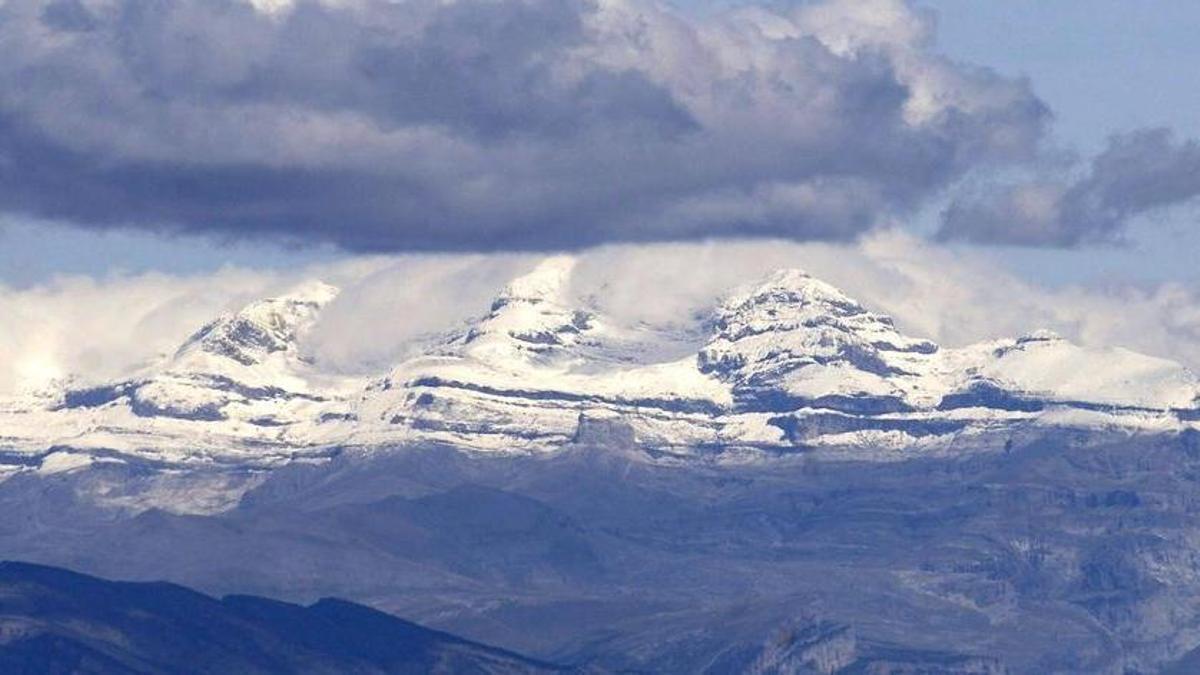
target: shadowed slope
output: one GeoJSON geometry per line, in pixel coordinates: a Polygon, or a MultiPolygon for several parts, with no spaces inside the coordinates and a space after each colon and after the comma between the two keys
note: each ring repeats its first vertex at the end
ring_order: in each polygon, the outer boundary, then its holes
{"type": "Polygon", "coordinates": [[[553,672],[562,669],[414,624],[366,607],[328,598],[307,607],[252,596],[232,596],[219,600],[174,584],[112,582],[51,567],[15,562],[0,563],[0,671],[8,673],[230,673],[300,672],[319,673],[426,673],[433,672],[516,673],[553,672]]]}

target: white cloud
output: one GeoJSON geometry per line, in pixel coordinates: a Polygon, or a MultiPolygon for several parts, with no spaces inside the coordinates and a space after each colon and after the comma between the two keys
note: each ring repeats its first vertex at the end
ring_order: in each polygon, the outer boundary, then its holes
{"type": "Polygon", "coordinates": [[[97,280],[84,277],[63,277],[37,287],[19,290],[0,288],[0,392],[37,388],[55,378],[75,374],[101,378],[122,374],[157,356],[169,352],[198,327],[225,309],[230,309],[269,291],[273,280],[266,274],[233,269],[196,277],[176,277],[162,273],[97,280]]]}
{"type": "MultiPolygon", "coordinates": [[[[622,321],[685,325],[712,307],[722,293],[781,267],[799,267],[838,286],[873,309],[894,315],[900,330],[952,346],[1049,327],[1084,344],[1121,346],[1179,360],[1200,369],[1200,291],[1181,284],[1097,289],[1076,286],[1048,288],[1022,281],[980,255],[950,249],[894,231],[877,234],[856,245],[800,244],[778,241],[724,242],[603,247],[581,254],[570,292],[581,302],[590,302],[622,321]]],[[[301,278],[321,278],[345,289],[307,338],[305,349],[331,368],[349,372],[376,372],[409,354],[416,338],[456,326],[486,311],[492,297],[508,279],[534,266],[537,255],[415,255],[358,259],[285,273],[227,269],[208,275],[184,277],[155,274],[106,279],[66,278],[26,290],[0,289],[0,392],[42,384],[50,378],[74,372],[89,378],[113,377],[174,349],[190,333],[220,312],[287,288],[301,278]]]]}
{"type": "MultiPolygon", "coordinates": [[[[529,256],[493,255],[428,255],[383,259],[367,273],[353,275],[342,285],[343,291],[327,309],[306,340],[305,348],[329,367],[349,373],[376,372],[410,353],[414,342],[425,336],[459,326],[467,318],[484,312],[497,291],[511,278],[534,263],[529,256]]],[[[340,270],[331,270],[334,277],[345,273],[344,264],[340,270]]]]}

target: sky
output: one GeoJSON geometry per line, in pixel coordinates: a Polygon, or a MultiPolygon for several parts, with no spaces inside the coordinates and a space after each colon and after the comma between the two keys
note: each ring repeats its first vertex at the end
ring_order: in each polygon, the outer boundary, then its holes
{"type": "MultiPolygon", "coordinates": [[[[1189,79],[1200,48],[1190,34],[1200,12],[1193,2],[884,0],[656,3],[645,0],[320,1],[316,0],[0,0],[0,76],[0,391],[39,376],[115,373],[164,351],[213,313],[317,275],[350,288],[336,313],[353,336],[317,331],[325,356],[351,370],[396,358],[405,339],[481,307],[502,280],[544,254],[565,250],[622,271],[634,288],[614,311],[663,318],[693,311],[730,285],[781,264],[809,268],[895,315],[921,335],[959,344],[1048,325],[1086,344],[1122,344],[1200,366],[1196,207],[1200,186],[1200,92],[1189,79]],[[85,323],[95,344],[79,348],[74,332],[85,323]],[[699,254],[715,262],[702,272],[685,262],[699,254]]],[[[619,280],[601,273],[585,292],[615,293],[619,280]]]]}
{"type": "MultiPolygon", "coordinates": [[[[925,0],[922,4],[938,12],[938,44],[951,56],[1031,78],[1038,93],[1050,103],[1055,115],[1054,134],[1064,146],[1086,154],[1099,152],[1108,136],[1121,130],[1166,126],[1187,137],[1200,137],[1200,90],[1186,64],[1200,58],[1200,48],[1191,29],[1200,19],[1200,6],[1184,0],[1155,0],[1148,2],[1125,2],[1121,0],[1011,0],[995,3],[964,2],[960,0],[925,0]]],[[[1193,256],[1200,248],[1196,209],[1185,205],[1134,226],[1135,234],[1126,245],[1068,252],[1033,249],[1008,250],[997,256],[1001,263],[1025,276],[1046,283],[1118,280],[1197,280],[1199,274],[1193,256]]]]}

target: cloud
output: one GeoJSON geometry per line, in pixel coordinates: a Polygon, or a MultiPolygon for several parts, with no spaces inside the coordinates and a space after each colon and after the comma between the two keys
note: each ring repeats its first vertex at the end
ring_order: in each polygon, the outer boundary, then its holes
{"type": "Polygon", "coordinates": [[[221,312],[239,306],[269,291],[274,280],[267,275],[243,270],[228,270],[190,278],[156,274],[112,278],[100,281],[84,277],[61,278],[39,286],[19,290],[0,287],[0,384],[0,393],[36,389],[56,379],[75,375],[103,379],[127,373],[159,356],[171,353],[196,329],[221,312]]]}
{"type": "Polygon", "coordinates": [[[500,289],[511,279],[531,267],[539,258],[535,256],[459,254],[455,255],[407,255],[380,259],[369,269],[347,274],[347,264],[332,266],[316,276],[341,280],[342,293],[323,311],[321,319],[306,337],[303,348],[327,368],[349,374],[375,374],[414,354],[426,340],[462,326],[464,322],[485,312],[500,289]]]}
{"type": "MultiPolygon", "coordinates": [[[[1050,328],[1085,345],[1125,347],[1174,359],[1200,371],[1200,287],[1181,285],[1048,288],[1022,281],[979,255],[938,246],[897,230],[872,234],[857,243],[797,243],[777,240],[603,246],[581,253],[569,291],[575,302],[600,310],[620,324],[649,326],[665,338],[651,358],[679,358],[693,352],[705,335],[702,320],[724,293],[780,268],[797,266],[840,287],[872,309],[893,315],[901,331],[956,346],[1050,328]]],[[[21,290],[0,289],[0,394],[44,386],[53,378],[74,374],[90,380],[117,377],[174,350],[184,339],[218,313],[287,289],[303,279],[323,279],[344,288],[301,345],[324,369],[354,374],[377,374],[415,352],[431,334],[463,327],[465,321],[483,314],[505,281],[533,267],[539,255],[409,255],[350,260],[281,273],[228,269],[197,277],[151,274],[96,280],[68,278],[21,290]]]]}
{"type": "Polygon", "coordinates": [[[683,326],[709,311],[724,292],[781,268],[797,267],[835,285],[873,310],[892,315],[901,332],[935,340],[949,347],[1019,335],[1047,327],[1085,345],[1100,347],[1120,346],[1178,360],[1200,372],[1200,287],[1182,284],[1045,287],[1019,278],[990,259],[969,251],[950,249],[898,230],[876,232],[853,244],[740,241],[604,247],[584,254],[576,270],[578,299],[594,303],[625,322],[683,326]]]}
{"type": "Polygon", "coordinates": [[[67,377],[99,381],[127,376],[170,355],[199,328],[223,312],[236,311],[250,302],[285,293],[304,281],[321,280],[343,289],[339,295],[323,312],[321,321],[307,334],[302,349],[318,358],[326,370],[354,374],[377,373],[413,352],[425,337],[461,326],[464,321],[485,311],[498,289],[536,260],[528,256],[459,254],[361,257],[289,270],[266,270],[229,267],[208,273],[177,275],[165,273],[120,274],[98,279],[85,276],[64,276],[25,288],[0,287],[0,393],[37,391],[67,377]]]}
{"type": "Polygon", "coordinates": [[[1086,174],[1073,182],[1058,180],[1034,181],[998,187],[953,201],[945,211],[938,239],[1034,246],[1071,247],[1095,243],[1109,243],[1120,240],[1132,220],[1140,216],[1190,201],[1200,194],[1200,144],[1193,140],[1177,141],[1168,129],[1139,130],[1111,137],[1105,150],[1093,159],[1086,174]]]}
{"type": "Polygon", "coordinates": [[[0,16],[0,211],[67,221],[87,227],[133,227],[216,236],[330,242],[355,251],[494,250],[573,248],[602,243],[749,236],[832,241],[855,238],[892,214],[908,212],[973,167],[1028,158],[1034,152],[1050,115],[1026,82],[950,61],[934,52],[932,18],[899,0],[831,0],[781,9],[745,8],[702,19],[648,0],[267,1],[217,0],[4,0],[0,16]]]}
{"type": "MultiPolygon", "coordinates": [[[[855,243],[793,242],[782,240],[709,241],[596,247],[579,254],[569,290],[570,301],[599,310],[621,325],[642,325],[659,330],[659,338],[667,341],[652,353],[652,358],[678,358],[692,352],[707,335],[702,322],[726,293],[782,268],[800,268],[833,284],[872,309],[894,316],[899,330],[952,347],[1050,329],[1087,346],[1127,348],[1180,361],[1200,373],[1200,286],[1177,284],[1045,287],[1019,278],[983,255],[941,246],[896,229],[872,233],[855,243]]],[[[486,312],[492,299],[508,279],[532,268],[541,258],[536,255],[438,255],[378,259],[369,274],[347,272],[345,265],[328,267],[320,273],[327,278],[339,269],[345,290],[305,344],[317,360],[349,372],[372,373],[409,355],[428,334],[457,327],[486,312]]]]}

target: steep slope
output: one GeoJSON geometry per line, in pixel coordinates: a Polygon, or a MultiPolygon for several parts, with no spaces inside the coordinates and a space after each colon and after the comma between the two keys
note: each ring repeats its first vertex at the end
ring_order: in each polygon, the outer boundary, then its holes
{"type": "Polygon", "coordinates": [[[217,600],[180,586],[161,583],[118,583],[44,566],[4,561],[0,566],[0,670],[9,673],[232,673],[425,673],[436,672],[523,673],[560,672],[565,669],[435,631],[353,603],[327,598],[307,607],[250,596],[232,596],[217,600]]]}

